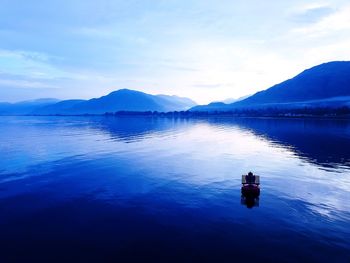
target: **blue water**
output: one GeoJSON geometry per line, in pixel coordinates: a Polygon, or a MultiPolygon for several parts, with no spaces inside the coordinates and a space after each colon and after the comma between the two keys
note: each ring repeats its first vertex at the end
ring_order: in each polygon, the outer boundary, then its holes
{"type": "Polygon", "coordinates": [[[341,120],[258,119],[249,118],[233,119],[183,119],[140,117],[0,117],[0,262],[350,262],[350,122],[341,120]],[[250,205],[240,196],[241,175],[251,170],[261,176],[261,196],[250,205]]]}

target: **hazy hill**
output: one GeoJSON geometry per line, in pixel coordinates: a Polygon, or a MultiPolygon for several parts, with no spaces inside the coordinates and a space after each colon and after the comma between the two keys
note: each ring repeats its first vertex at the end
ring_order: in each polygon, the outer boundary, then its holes
{"type": "MultiPolygon", "coordinates": [[[[331,107],[343,105],[349,105],[350,99],[350,62],[331,62],[319,65],[304,71],[298,75],[291,79],[287,80],[268,89],[257,93],[245,99],[216,109],[222,111],[240,108],[278,107],[289,107],[287,108],[310,106],[329,106],[331,107]]],[[[211,111],[211,104],[204,106],[198,106],[190,109],[194,111],[211,111]]]]}
{"type": "Polygon", "coordinates": [[[0,115],[20,115],[27,114],[36,110],[42,107],[44,107],[50,105],[55,104],[60,101],[59,100],[51,98],[44,98],[46,99],[41,99],[26,101],[19,102],[15,103],[1,102],[0,105],[0,115]]]}
{"type": "Polygon", "coordinates": [[[86,101],[84,100],[72,99],[74,100],[67,100],[61,101],[57,103],[45,106],[38,108],[33,111],[30,112],[30,114],[47,115],[53,114],[57,114],[62,113],[60,114],[68,113],[71,108],[77,104],[86,101]]]}
{"type": "Polygon", "coordinates": [[[231,104],[245,99],[251,96],[251,93],[250,95],[246,95],[238,98],[237,99],[231,98],[226,99],[223,101],[222,102],[226,104],[231,104]]]}
{"type": "Polygon", "coordinates": [[[192,100],[175,96],[159,95],[152,95],[137,91],[125,89],[121,89],[113,92],[105,96],[84,101],[80,100],[72,100],[62,101],[56,104],[40,108],[32,113],[37,114],[103,114],[107,112],[128,111],[158,111],[163,112],[187,110],[195,105],[197,105],[192,100]]]}

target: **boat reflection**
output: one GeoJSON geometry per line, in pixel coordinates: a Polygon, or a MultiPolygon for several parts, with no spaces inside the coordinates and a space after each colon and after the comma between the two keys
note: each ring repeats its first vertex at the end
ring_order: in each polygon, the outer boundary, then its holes
{"type": "Polygon", "coordinates": [[[252,196],[246,196],[242,195],[241,198],[241,204],[244,205],[248,208],[259,207],[259,196],[256,197],[252,196]]]}

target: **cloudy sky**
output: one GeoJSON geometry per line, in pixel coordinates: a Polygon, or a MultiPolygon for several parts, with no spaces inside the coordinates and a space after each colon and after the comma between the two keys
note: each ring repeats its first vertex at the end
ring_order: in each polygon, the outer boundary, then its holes
{"type": "Polygon", "coordinates": [[[137,89],[152,94],[169,94],[189,97],[200,103],[240,97],[269,87],[295,75],[305,69],[321,63],[336,60],[350,60],[350,2],[346,0],[323,1],[235,0],[64,0],[36,0],[0,0],[0,101],[17,101],[42,97],[69,98],[86,98],[97,97],[121,88],[137,89]]]}

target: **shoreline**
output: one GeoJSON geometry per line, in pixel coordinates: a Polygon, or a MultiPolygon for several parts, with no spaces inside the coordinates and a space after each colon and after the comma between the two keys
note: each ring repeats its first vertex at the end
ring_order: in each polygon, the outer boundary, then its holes
{"type": "Polygon", "coordinates": [[[350,120],[350,115],[313,115],[309,114],[301,115],[276,115],[270,114],[254,115],[215,113],[196,113],[178,112],[162,113],[158,112],[154,113],[142,112],[116,112],[118,113],[90,114],[6,114],[0,115],[0,117],[109,117],[141,117],[180,118],[192,119],[203,118],[250,118],[265,119],[269,118],[274,119],[315,119],[338,120],[350,120]]]}

